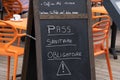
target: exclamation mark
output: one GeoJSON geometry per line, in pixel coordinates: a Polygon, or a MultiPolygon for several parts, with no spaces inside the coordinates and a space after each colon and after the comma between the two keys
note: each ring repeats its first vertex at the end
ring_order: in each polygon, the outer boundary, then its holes
{"type": "Polygon", "coordinates": [[[64,73],[64,64],[62,64],[62,69],[63,71],[62,72],[64,73]]]}

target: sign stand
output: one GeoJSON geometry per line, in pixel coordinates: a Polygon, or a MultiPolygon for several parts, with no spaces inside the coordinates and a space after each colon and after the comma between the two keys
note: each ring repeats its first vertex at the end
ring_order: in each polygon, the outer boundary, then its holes
{"type": "MultiPolygon", "coordinates": [[[[25,43],[26,41],[25,46],[25,52],[23,62],[22,75],[22,79],[20,80],[37,80],[37,76],[36,61],[36,51],[35,40],[32,39],[28,37],[26,37],[25,43]]],[[[28,34],[34,37],[35,35],[35,30],[34,25],[35,27],[34,22],[34,16],[33,11],[34,13],[33,8],[33,0],[28,1],[30,2],[29,6],[30,4],[29,10],[28,21],[27,30],[27,34],[28,34]]]]}
{"type": "Polygon", "coordinates": [[[31,0],[30,3],[30,7],[28,22],[28,34],[34,36],[35,36],[36,40],[37,41],[26,38],[26,43],[24,61],[23,67],[22,80],[95,80],[95,74],[94,61],[93,48],[92,37],[91,16],[90,7],[91,5],[89,0],[38,0],[31,0]]]}

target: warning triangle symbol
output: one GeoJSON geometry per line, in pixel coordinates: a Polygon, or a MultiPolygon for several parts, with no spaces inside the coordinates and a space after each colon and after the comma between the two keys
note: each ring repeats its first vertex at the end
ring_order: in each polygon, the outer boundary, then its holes
{"type": "Polygon", "coordinates": [[[57,76],[58,76],[71,75],[71,73],[67,66],[66,65],[64,61],[62,61],[59,67],[57,72],[57,76]]]}

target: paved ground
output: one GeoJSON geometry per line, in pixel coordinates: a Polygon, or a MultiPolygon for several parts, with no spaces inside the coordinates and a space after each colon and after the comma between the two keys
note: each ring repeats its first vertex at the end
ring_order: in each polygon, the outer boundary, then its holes
{"type": "MultiPolygon", "coordinates": [[[[109,77],[107,67],[105,60],[105,58],[103,55],[95,58],[95,62],[96,66],[95,65],[96,69],[96,80],[109,80],[109,77]]],[[[114,60],[112,55],[110,55],[111,65],[113,73],[113,75],[114,79],[112,80],[120,80],[120,67],[119,69],[120,65],[120,53],[116,53],[118,54],[118,59],[116,60],[114,60]]],[[[120,31],[118,31],[117,34],[116,48],[117,51],[120,51],[120,31]]]]}

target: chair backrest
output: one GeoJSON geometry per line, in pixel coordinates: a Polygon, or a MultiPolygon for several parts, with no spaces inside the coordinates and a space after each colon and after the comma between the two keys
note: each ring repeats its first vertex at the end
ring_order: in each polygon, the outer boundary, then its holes
{"type": "Polygon", "coordinates": [[[91,0],[91,2],[102,2],[104,0],[91,0]]]}
{"type": "Polygon", "coordinates": [[[18,0],[2,0],[2,3],[7,13],[7,14],[4,18],[4,20],[7,20],[13,17],[13,14],[18,14],[22,12],[22,5],[20,1],[18,0]]]}
{"type": "Polygon", "coordinates": [[[18,33],[16,28],[12,25],[4,21],[0,20],[0,44],[6,44],[10,45],[16,40],[18,33]]]}
{"type": "Polygon", "coordinates": [[[103,1],[104,0],[91,0],[92,4],[92,6],[97,6],[98,4],[99,2],[101,6],[103,1]]]}
{"type": "Polygon", "coordinates": [[[109,33],[108,35],[109,32],[110,22],[109,18],[108,20],[103,20],[94,24],[92,27],[93,31],[93,35],[94,47],[94,52],[99,52],[97,51],[106,50],[104,49],[108,48],[108,39],[109,33]],[[105,47],[105,45],[106,45],[106,46],[105,47]]]}

